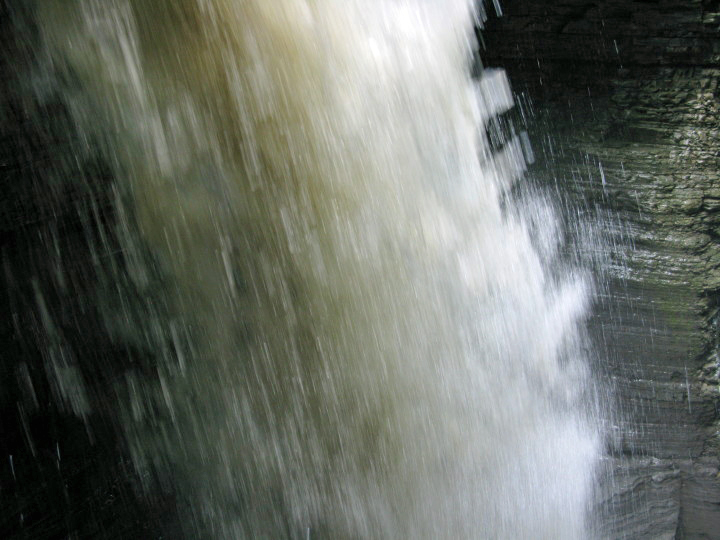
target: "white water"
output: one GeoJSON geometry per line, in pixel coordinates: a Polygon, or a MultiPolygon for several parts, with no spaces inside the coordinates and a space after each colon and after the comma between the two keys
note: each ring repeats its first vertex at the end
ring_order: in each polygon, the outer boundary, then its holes
{"type": "Polygon", "coordinates": [[[585,282],[575,274],[552,265],[561,235],[550,207],[539,202],[514,211],[501,209],[502,193],[524,169],[516,144],[494,159],[483,135],[483,123],[513,104],[503,73],[491,72],[478,84],[469,79],[473,14],[469,0],[42,0],[36,9],[47,52],[47,71],[57,78],[83,138],[101,145],[117,179],[119,231],[132,284],[141,298],[107,316],[113,331],[159,359],[153,374],[129,374],[119,388],[119,412],[138,469],[152,471],[188,500],[187,534],[229,538],[340,538],[427,538],[578,539],[590,536],[588,519],[599,441],[586,397],[589,382],[579,328],[589,300],[585,282]]]}

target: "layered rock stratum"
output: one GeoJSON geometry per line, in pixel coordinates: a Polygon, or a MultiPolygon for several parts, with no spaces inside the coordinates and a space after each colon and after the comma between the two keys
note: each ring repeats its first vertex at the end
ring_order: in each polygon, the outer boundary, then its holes
{"type": "Polygon", "coordinates": [[[520,101],[535,116],[527,122],[538,160],[531,172],[541,183],[561,187],[581,213],[591,217],[605,232],[604,263],[600,301],[589,324],[615,395],[617,437],[609,444],[614,480],[608,488],[602,538],[720,538],[720,478],[718,474],[720,388],[718,384],[718,305],[720,288],[720,38],[720,5],[715,1],[580,1],[536,2],[520,0],[503,4],[503,17],[492,17],[483,33],[486,64],[505,67],[520,101]]]}

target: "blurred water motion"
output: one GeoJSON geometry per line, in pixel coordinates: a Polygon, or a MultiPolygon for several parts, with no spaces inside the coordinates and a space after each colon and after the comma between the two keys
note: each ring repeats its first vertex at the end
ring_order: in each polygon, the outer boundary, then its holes
{"type": "MultiPolygon", "coordinates": [[[[153,359],[148,368],[127,368],[113,384],[112,398],[135,467],[148,479],[146,490],[169,484],[187,504],[186,535],[225,538],[517,538],[576,539],[592,536],[590,515],[600,440],[581,328],[592,290],[584,273],[560,262],[561,230],[550,203],[539,196],[518,202],[507,194],[525,171],[521,137],[493,135],[492,122],[514,106],[509,84],[501,71],[484,71],[476,81],[469,75],[478,13],[470,0],[183,0],[45,0],[37,4],[37,20],[44,45],[34,83],[39,95],[61,94],[85,147],[100,148],[114,178],[113,231],[123,253],[122,267],[107,265],[103,324],[113,338],[153,359]]],[[[68,365],[56,382],[79,416],[88,413],[82,385],[68,365]]]]}

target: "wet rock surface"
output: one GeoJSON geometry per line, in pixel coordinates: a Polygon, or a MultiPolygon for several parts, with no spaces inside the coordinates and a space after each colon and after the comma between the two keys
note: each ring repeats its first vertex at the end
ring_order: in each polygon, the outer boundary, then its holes
{"type": "Polygon", "coordinates": [[[137,360],[111,340],[92,301],[102,280],[99,259],[121,261],[111,236],[110,183],[104,167],[91,153],[78,157],[72,180],[58,178],[58,171],[67,169],[68,158],[77,154],[77,136],[63,107],[50,95],[44,104],[35,100],[27,76],[35,59],[30,53],[34,31],[16,5],[0,1],[0,263],[2,267],[0,334],[0,537],[10,539],[87,538],[161,538],[164,534],[178,537],[173,495],[161,492],[152,498],[141,489],[142,482],[129,459],[114,421],[116,401],[110,389],[112,379],[137,360]]]}
{"type": "Polygon", "coordinates": [[[602,538],[720,538],[720,479],[718,475],[720,387],[718,383],[718,305],[720,286],[720,166],[720,40],[717,35],[720,10],[717,2],[568,1],[541,3],[520,0],[506,3],[504,17],[491,19],[482,36],[486,46],[485,65],[506,67],[518,99],[533,116],[528,123],[537,160],[531,174],[545,185],[559,185],[588,218],[600,222],[608,243],[601,297],[590,324],[600,351],[600,361],[614,387],[617,415],[608,466],[615,472],[608,489],[602,538]]]}

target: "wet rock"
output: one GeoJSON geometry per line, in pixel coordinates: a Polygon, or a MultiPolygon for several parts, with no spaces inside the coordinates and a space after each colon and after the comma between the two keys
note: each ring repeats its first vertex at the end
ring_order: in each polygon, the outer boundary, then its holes
{"type": "Polygon", "coordinates": [[[591,3],[569,0],[545,4],[521,0],[508,4],[504,18],[492,20],[484,34],[486,64],[505,66],[519,98],[531,103],[536,115],[530,124],[535,153],[540,157],[532,173],[541,182],[561,183],[579,206],[594,209],[593,219],[605,220],[604,229],[609,241],[607,276],[597,310],[590,323],[614,388],[622,435],[612,462],[616,473],[604,509],[606,517],[601,536],[616,538],[720,538],[718,459],[719,410],[717,305],[720,301],[720,233],[718,214],[720,207],[720,161],[718,93],[720,42],[717,38],[720,9],[717,2],[668,0],[661,2],[603,0],[591,3]]]}

